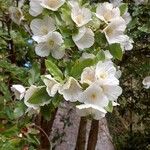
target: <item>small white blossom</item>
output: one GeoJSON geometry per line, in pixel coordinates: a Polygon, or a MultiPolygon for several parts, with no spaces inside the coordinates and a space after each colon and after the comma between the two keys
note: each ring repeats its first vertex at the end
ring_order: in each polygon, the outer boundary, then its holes
{"type": "Polygon", "coordinates": [[[145,89],[149,89],[150,87],[150,76],[146,76],[148,77],[145,77],[142,83],[143,83],[145,89]]]}
{"type": "Polygon", "coordinates": [[[113,19],[120,17],[120,11],[118,7],[114,8],[116,7],[113,7],[113,4],[106,2],[102,3],[100,3],[97,8],[96,11],[96,16],[101,20],[107,23],[113,19]]]}
{"type": "Polygon", "coordinates": [[[137,5],[144,4],[148,3],[148,0],[134,0],[135,4],[137,5]]]}
{"type": "Polygon", "coordinates": [[[109,44],[115,43],[119,43],[122,38],[122,37],[124,34],[124,32],[126,28],[126,23],[123,18],[120,17],[120,18],[113,19],[103,31],[109,44]]]}
{"type": "Polygon", "coordinates": [[[24,86],[20,85],[16,84],[18,85],[12,85],[11,90],[12,91],[14,92],[16,99],[20,100],[24,97],[25,93],[25,91],[26,91],[24,86]]]}
{"type": "Polygon", "coordinates": [[[60,83],[58,83],[54,78],[53,79],[51,75],[44,75],[46,76],[42,76],[42,79],[46,86],[47,86],[46,90],[49,95],[49,96],[54,97],[57,92],[61,86],[60,83]]]}
{"type": "Polygon", "coordinates": [[[127,50],[132,50],[133,48],[132,42],[133,43],[135,42],[126,35],[124,35],[122,39],[121,41],[120,39],[120,43],[124,50],[129,51],[127,50]]]}
{"type": "Polygon", "coordinates": [[[79,33],[75,35],[72,37],[74,42],[75,42],[76,46],[80,49],[78,50],[84,50],[85,48],[89,48],[93,45],[95,40],[94,39],[94,34],[92,30],[90,28],[82,27],[83,28],[79,28],[79,33]]]}
{"type": "Polygon", "coordinates": [[[30,15],[35,16],[37,16],[41,14],[43,10],[43,8],[40,3],[41,3],[42,0],[30,0],[30,7],[29,11],[30,15]]]}
{"type": "Polygon", "coordinates": [[[72,20],[76,23],[77,27],[81,27],[86,24],[90,21],[92,16],[91,11],[87,8],[82,7],[82,9],[77,3],[73,3],[75,4],[72,6],[71,12],[71,16],[72,20]]]}
{"type": "Polygon", "coordinates": [[[64,99],[67,101],[75,102],[75,101],[79,100],[80,94],[82,93],[82,89],[80,85],[77,80],[72,77],[69,77],[69,79],[67,81],[62,87],[59,91],[60,94],[63,95],[64,99]]]}
{"type": "Polygon", "coordinates": [[[10,8],[9,6],[9,11],[10,17],[14,23],[18,24],[19,25],[20,25],[22,20],[24,20],[24,17],[22,12],[20,8],[11,6],[10,8]]]}
{"type": "Polygon", "coordinates": [[[61,59],[64,56],[65,52],[65,51],[61,49],[61,46],[64,41],[63,42],[62,35],[58,32],[50,32],[50,33],[42,39],[44,40],[37,44],[37,46],[35,47],[35,51],[38,56],[44,57],[49,56],[50,52],[51,53],[53,57],[57,59],[61,59]]]}
{"type": "Polygon", "coordinates": [[[55,23],[54,19],[48,16],[46,16],[42,19],[33,19],[31,22],[30,27],[33,33],[33,37],[32,37],[36,42],[40,42],[44,39],[45,35],[46,35],[50,32],[52,32],[56,30],[55,23]]]}
{"type": "Polygon", "coordinates": [[[93,119],[99,120],[103,118],[107,112],[104,108],[100,107],[90,104],[84,104],[76,106],[76,110],[80,117],[81,116],[89,116],[89,115],[93,117],[93,119]]]}
{"type": "Polygon", "coordinates": [[[112,61],[108,61],[102,62],[101,61],[96,65],[95,74],[95,78],[101,83],[99,84],[112,85],[117,85],[119,84],[119,80],[115,77],[116,72],[116,68],[114,66],[112,61]]]}
{"type": "Polygon", "coordinates": [[[48,9],[53,11],[57,11],[65,2],[65,0],[42,0],[40,4],[41,4],[41,6],[48,9]]]}

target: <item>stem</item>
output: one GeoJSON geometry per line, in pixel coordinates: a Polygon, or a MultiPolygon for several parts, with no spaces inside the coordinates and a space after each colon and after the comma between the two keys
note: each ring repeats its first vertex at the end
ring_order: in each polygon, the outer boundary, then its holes
{"type": "Polygon", "coordinates": [[[95,150],[98,138],[98,133],[99,125],[99,121],[97,120],[93,120],[91,125],[91,129],[89,135],[88,143],[87,150],[95,150]]]}
{"type": "Polygon", "coordinates": [[[86,131],[87,119],[85,117],[81,117],[80,122],[78,133],[77,142],[76,141],[76,146],[75,150],[85,150],[86,140],[86,131]]]}

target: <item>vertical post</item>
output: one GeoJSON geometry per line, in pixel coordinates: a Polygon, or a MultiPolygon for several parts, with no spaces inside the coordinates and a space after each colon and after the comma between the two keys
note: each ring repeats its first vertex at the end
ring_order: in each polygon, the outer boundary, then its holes
{"type": "Polygon", "coordinates": [[[99,121],[97,120],[93,120],[91,125],[91,129],[89,135],[88,143],[87,150],[95,150],[98,138],[99,123],[99,121]]]}
{"type": "Polygon", "coordinates": [[[76,146],[75,150],[85,150],[86,140],[86,131],[87,119],[85,117],[81,117],[80,122],[78,133],[77,142],[76,141],[76,146]]]}

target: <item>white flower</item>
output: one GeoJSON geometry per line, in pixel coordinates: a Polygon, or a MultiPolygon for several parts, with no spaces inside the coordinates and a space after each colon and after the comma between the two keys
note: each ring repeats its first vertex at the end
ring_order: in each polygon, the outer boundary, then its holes
{"type": "Polygon", "coordinates": [[[118,98],[122,93],[122,88],[120,86],[114,85],[100,85],[103,90],[103,92],[107,97],[110,101],[114,101],[118,99],[118,98]]]}
{"type": "Polygon", "coordinates": [[[145,77],[142,83],[143,83],[145,89],[149,89],[150,87],[150,76],[146,76],[148,77],[145,77]]]}
{"type": "Polygon", "coordinates": [[[96,11],[96,16],[101,20],[106,22],[107,23],[113,19],[120,17],[120,11],[118,7],[114,8],[113,5],[113,4],[106,2],[102,3],[100,3],[97,8],[96,11]]]}
{"type": "Polygon", "coordinates": [[[67,101],[75,102],[75,101],[79,100],[80,94],[82,93],[82,89],[80,85],[77,80],[72,77],[69,77],[69,79],[67,81],[62,87],[59,91],[60,94],[63,95],[64,99],[67,101]]]}
{"type": "Polygon", "coordinates": [[[97,67],[86,67],[83,71],[81,75],[81,83],[86,83],[90,85],[91,84],[96,81],[97,81],[101,84],[104,85],[102,84],[109,85],[117,85],[119,84],[119,80],[117,79],[115,75],[116,75],[116,68],[114,66],[112,61],[107,61],[103,62],[99,61],[96,66],[97,67]]]}
{"type": "Polygon", "coordinates": [[[109,51],[110,50],[105,50],[104,52],[105,56],[105,60],[109,60],[113,58],[113,57],[109,51]]]}
{"type": "Polygon", "coordinates": [[[80,27],[86,24],[90,21],[92,16],[91,11],[87,8],[83,8],[85,7],[80,8],[78,4],[76,2],[72,7],[71,13],[71,17],[74,22],[75,22],[78,27],[80,27]]]}
{"type": "Polygon", "coordinates": [[[86,48],[90,48],[94,43],[94,34],[92,30],[90,28],[82,27],[83,28],[79,28],[79,33],[75,35],[72,37],[74,42],[75,42],[76,46],[80,49],[78,50],[82,50],[86,48]]]}
{"type": "Polygon", "coordinates": [[[42,79],[44,83],[47,87],[46,90],[49,95],[49,96],[54,97],[57,92],[59,89],[61,85],[60,86],[60,82],[59,84],[55,79],[50,76],[52,75],[44,75],[46,76],[42,76],[42,79]]]}
{"type": "Polygon", "coordinates": [[[126,23],[123,18],[120,17],[120,18],[113,19],[103,31],[109,44],[115,43],[119,43],[121,38],[122,38],[122,35],[124,35],[124,32],[126,28],[126,23]]]}
{"type": "Polygon", "coordinates": [[[46,16],[42,19],[33,19],[31,22],[30,27],[33,33],[33,39],[38,42],[41,42],[45,36],[46,35],[50,32],[52,32],[56,30],[55,23],[54,19],[48,16],[46,16]]]}
{"type": "Polygon", "coordinates": [[[43,9],[43,8],[40,4],[42,0],[30,0],[30,7],[29,11],[30,15],[35,16],[37,16],[42,13],[43,9]]]}
{"type": "Polygon", "coordinates": [[[83,84],[84,83],[91,85],[95,80],[95,69],[92,65],[91,67],[86,67],[83,71],[81,75],[81,81],[79,81],[83,84]]]}
{"type": "Polygon", "coordinates": [[[44,106],[44,105],[49,103],[51,101],[47,101],[39,104],[32,104],[28,102],[28,101],[36,91],[37,92],[42,88],[40,87],[36,87],[38,86],[31,85],[27,91],[26,91],[24,99],[24,102],[27,107],[35,109],[39,109],[39,106],[44,106]]]}
{"type": "Polygon", "coordinates": [[[133,46],[133,45],[131,44],[135,42],[126,35],[122,36],[122,41],[120,37],[120,43],[123,48],[123,49],[129,51],[127,50],[132,50],[133,46]]]}
{"type": "Polygon", "coordinates": [[[100,84],[111,85],[117,85],[119,84],[119,80],[115,77],[116,72],[116,68],[114,66],[112,61],[108,61],[102,62],[100,60],[96,66],[95,72],[95,76],[99,83],[100,81],[100,84]]]}
{"type": "Polygon", "coordinates": [[[23,14],[20,8],[15,7],[11,6],[10,8],[9,6],[9,11],[10,17],[14,23],[15,23],[19,25],[21,24],[21,22],[24,18],[23,14]]]}
{"type": "Polygon", "coordinates": [[[95,105],[99,107],[105,107],[107,106],[109,101],[107,97],[103,92],[103,89],[95,82],[92,84],[84,91],[83,92],[80,96],[79,99],[80,102],[84,102],[86,104],[90,104],[95,105]]]}
{"type": "Polygon", "coordinates": [[[16,99],[20,100],[24,97],[26,89],[25,91],[25,87],[24,87],[21,85],[12,85],[11,90],[12,91],[14,92],[16,99]]]}
{"type": "Polygon", "coordinates": [[[61,59],[64,56],[65,52],[65,51],[61,49],[61,46],[64,41],[63,42],[62,35],[60,33],[56,32],[50,32],[50,33],[42,39],[44,40],[37,44],[37,46],[35,47],[35,51],[38,56],[44,57],[49,56],[50,52],[51,53],[53,57],[57,59],[61,59]]]}
{"type": "Polygon", "coordinates": [[[108,112],[106,110],[100,107],[90,104],[84,104],[76,106],[76,110],[79,115],[82,116],[92,116],[93,118],[94,119],[99,120],[104,117],[106,116],[104,115],[108,112]]]}
{"type": "Polygon", "coordinates": [[[65,0],[42,0],[41,2],[41,6],[48,9],[53,11],[57,11],[65,2],[65,0]]]}

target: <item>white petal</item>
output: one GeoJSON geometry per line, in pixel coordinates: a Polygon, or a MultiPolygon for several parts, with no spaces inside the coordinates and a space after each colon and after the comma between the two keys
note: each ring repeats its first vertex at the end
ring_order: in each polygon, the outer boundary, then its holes
{"type": "Polygon", "coordinates": [[[38,56],[43,57],[49,56],[50,52],[50,48],[48,47],[47,43],[44,42],[42,43],[37,44],[36,48],[35,46],[35,51],[38,56]]]}
{"type": "Polygon", "coordinates": [[[100,62],[102,61],[98,62],[98,64],[96,66],[96,77],[99,78],[106,78],[110,75],[115,75],[116,71],[116,68],[114,66],[112,61],[110,61],[100,62]],[[102,74],[103,76],[103,72],[106,76],[102,77],[104,76],[101,77],[102,74]]]}
{"type": "Polygon", "coordinates": [[[55,23],[54,19],[48,16],[46,16],[42,19],[33,19],[31,22],[30,27],[35,37],[36,36],[43,36],[48,34],[48,33],[56,30],[55,23]]]}
{"type": "Polygon", "coordinates": [[[119,43],[122,37],[123,34],[124,36],[124,32],[126,28],[126,23],[123,18],[119,17],[120,18],[113,19],[103,31],[105,34],[106,38],[109,43],[110,44],[115,43],[119,43]]]}
{"type": "Polygon", "coordinates": [[[148,76],[144,78],[142,84],[143,82],[144,88],[149,89],[150,87],[150,76],[148,76]]]}
{"type": "Polygon", "coordinates": [[[95,55],[94,54],[90,54],[90,53],[85,52],[81,54],[83,55],[80,57],[80,60],[90,59],[94,59],[95,57],[95,55]]]}
{"type": "Polygon", "coordinates": [[[75,102],[75,101],[79,100],[80,94],[82,93],[82,89],[77,80],[72,77],[69,77],[69,78],[65,84],[63,85],[62,89],[59,90],[59,93],[63,95],[64,99],[67,101],[75,102]]]}
{"type": "Polygon", "coordinates": [[[82,94],[81,93],[80,101],[85,103],[86,104],[91,104],[95,105],[99,107],[106,107],[108,104],[108,100],[106,96],[104,94],[102,88],[96,83],[91,84],[82,94]]]}
{"type": "Polygon", "coordinates": [[[50,76],[52,75],[46,75],[41,77],[43,78],[42,79],[44,83],[47,87],[46,89],[49,95],[49,96],[54,97],[58,90],[59,90],[60,86],[60,85],[55,79],[50,76]]]}
{"type": "Polygon", "coordinates": [[[94,43],[94,34],[92,30],[88,28],[83,27],[79,29],[79,33],[71,38],[73,38],[73,40],[77,46],[78,48],[82,50],[86,48],[90,48],[94,43]]]}
{"type": "Polygon", "coordinates": [[[103,92],[107,95],[108,99],[112,101],[119,99],[118,98],[122,93],[122,88],[119,86],[107,85],[103,85],[102,88],[103,88],[103,92]]]}
{"type": "Polygon", "coordinates": [[[65,0],[42,0],[41,5],[43,7],[53,11],[57,11],[65,2],[65,0]]]}
{"type": "Polygon", "coordinates": [[[93,119],[99,120],[104,117],[106,116],[104,115],[108,112],[106,110],[100,107],[94,106],[96,105],[87,104],[84,104],[76,106],[76,109],[77,113],[81,116],[89,116],[89,115],[93,117],[93,119]]]}
{"type": "Polygon", "coordinates": [[[37,16],[42,13],[43,9],[41,5],[40,6],[40,1],[42,0],[30,0],[30,7],[29,11],[30,15],[35,16],[37,16]]]}
{"type": "Polygon", "coordinates": [[[17,99],[21,100],[24,96],[25,92],[25,87],[21,85],[12,85],[11,89],[14,93],[16,98],[17,99]]]}
{"type": "Polygon", "coordinates": [[[83,71],[81,75],[81,81],[82,85],[84,83],[90,84],[89,85],[93,83],[95,80],[95,68],[93,67],[86,67],[83,71]]]}
{"type": "Polygon", "coordinates": [[[64,54],[65,56],[65,50],[63,50],[60,48],[56,49],[53,49],[51,52],[52,56],[56,59],[60,59],[63,58],[64,54]]]}
{"type": "Polygon", "coordinates": [[[113,58],[113,57],[109,51],[107,50],[105,51],[104,52],[106,61],[107,60],[109,60],[113,58]]]}

